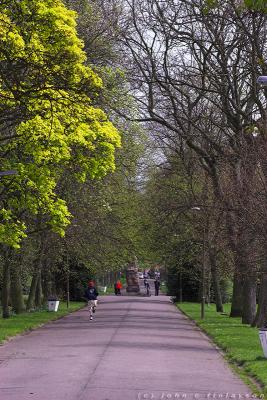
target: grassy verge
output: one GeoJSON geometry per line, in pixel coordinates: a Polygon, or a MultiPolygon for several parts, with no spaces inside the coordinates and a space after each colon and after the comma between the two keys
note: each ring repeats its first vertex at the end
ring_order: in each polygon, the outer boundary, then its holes
{"type": "Polygon", "coordinates": [[[162,283],[161,281],[160,292],[163,294],[167,294],[168,290],[167,291],[167,287],[164,281],[162,283]]]}
{"type": "Polygon", "coordinates": [[[5,340],[9,338],[28,331],[38,327],[43,324],[50,321],[55,320],[71,312],[79,309],[83,307],[85,303],[77,302],[71,302],[68,310],[65,302],[60,302],[58,312],[49,312],[45,310],[20,314],[21,315],[14,315],[7,319],[0,318],[0,344],[5,340]]]}
{"type": "Polygon", "coordinates": [[[106,292],[104,292],[100,290],[99,291],[99,295],[105,296],[106,295],[114,294],[114,287],[112,286],[107,286],[106,292]]]}
{"type": "MultiPolygon", "coordinates": [[[[101,286],[98,287],[99,291],[98,289],[100,295],[106,295],[115,294],[114,284],[112,284],[107,286],[106,292],[104,292],[100,289],[104,286],[99,285],[101,286]]],[[[124,288],[126,285],[126,278],[124,277],[122,277],[119,279],[123,286],[124,288]]],[[[115,281],[114,282],[115,284],[115,281]]]]}
{"type": "Polygon", "coordinates": [[[209,335],[217,346],[224,350],[227,359],[234,365],[239,367],[237,371],[244,380],[249,377],[254,378],[260,385],[263,388],[262,393],[267,394],[267,360],[263,355],[262,349],[259,340],[258,329],[252,328],[248,325],[243,325],[240,318],[229,318],[230,305],[224,305],[225,314],[217,313],[213,304],[205,309],[205,320],[200,320],[200,305],[193,303],[176,304],[184,313],[197,323],[197,325],[209,335]]]}

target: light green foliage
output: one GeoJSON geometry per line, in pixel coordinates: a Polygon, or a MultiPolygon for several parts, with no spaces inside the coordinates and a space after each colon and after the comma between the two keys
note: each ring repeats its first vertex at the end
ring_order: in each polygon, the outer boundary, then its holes
{"type": "MultiPolygon", "coordinates": [[[[120,130],[124,132],[122,136],[122,147],[116,151],[116,173],[110,174],[101,181],[89,182],[82,187],[77,184],[69,188],[68,176],[65,181],[69,200],[71,204],[76,226],[70,226],[67,231],[66,240],[70,258],[79,260],[97,274],[104,270],[117,270],[123,268],[135,254],[140,254],[140,244],[142,234],[140,218],[142,218],[140,211],[142,207],[142,195],[138,189],[137,178],[138,171],[137,164],[142,154],[144,144],[142,134],[135,124],[119,124],[120,130]]],[[[59,250],[59,244],[55,249],[59,250]]]]}
{"type": "Polygon", "coordinates": [[[179,159],[175,160],[171,158],[160,168],[154,168],[146,187],[145,202],[146,209],[144,217],[146,221],[145,231],[150,232],[148,236],[152,243],[147,242],[146,245],[151,248],[152,253],[162,262],[164,260],[169,264],[180,262],[181,264],[189,262],[194,259],[197,246],[192,246],[192,240],[194,236],[192,223],[193,213],[190,211],[191,205],[195,203],[198,195],[201,191],[200,177],[192,175],[188,175],[183,163],[179,159]]]}
{"type": "MultiPolygon", "coordinates": [[[[243,0],[243,2],[238,2],[238,6],[240,10],[249,10],[267,13],[267,0],[243,0]]],[[[207,13],[210,9],[219,8],[227,3],[223,2],[221,3],[217,0],[206,0],[205,3],[205,7],[204,9],[207,13]]]]}
{"type": "Polygon", "coordinates": [[[247,8],[256,11],[260,11],[267,12],[267,1],[265,0],[244,0],[244,3],[247,8]]]}
{"type": "Polygon", "coordinates": [[[26,226],[21,215],[25,212],[45,216],[46,223],[55,231],[62,235],[70,220],[70,214],[64,201],[56,196],[56,188],[63,171],[67,168],[83,183],[87,177],[96,178],[104,176],[107,172],[114,169],[114,151],[120,144],[120,136],[103,111],[94,105],[102,85],[102,80],[90,67],[85,65],[86,58],[82,42],[78,37],[76,31],[75,13],[67,9],[60,0],[7,0],[0,3],[0,136],[2,146],[0,151],[1,169],[17,169],[18,175],[0,180],[0,188],[6,190],[2,199],[8,214],[1,212],[0,227],[0,242],[18,247],[21,239],[25,234],[26,226]]]}

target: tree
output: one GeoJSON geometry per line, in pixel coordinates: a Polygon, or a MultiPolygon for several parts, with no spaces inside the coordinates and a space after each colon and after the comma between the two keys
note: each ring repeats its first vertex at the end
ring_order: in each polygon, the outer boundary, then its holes
{"type": "Polygon", "coordinates": [[[0,182],[5,194],[1,198],[2,208],[1,213],[0,240],[9,245],[18,246],[21,238],[25,236],[26,228],[23,214],[27,211],[33,214],[41,214],[46,216],[46,224],[62,234],[69,221],[70,215],[64,201],[57,197],[55,188],[63,170],[69,167],[74,176],[84,181],[87,175],[93,177],[103,176],[107,171],[114,169],[114,149],[120,142],[118,132],[108,120],[104,112],[94,106],[95,100],[102,85],[101,80],[90,67],[84,65],[85,59],[82,43],[77,36],[75,28],[75,14],[65,8],[61,1],[3,1],[0,7],[2,26],[1,30],[0,53],[1,100],[0,109],[1,157],[3,169],[16,169],[19,173],[13,178],[0,182]]]}
{"type": "MultiPolygon", "coordinates": [[[[35,230],[51,229],[63,236],[65,229],[70,222],[71,215],[64,200],[58,196],[57,185],[66,169],[72,177],[84,182],[87,176],[91,178],[103,177],[107,172],[114,169],[114,151],[120,144],[120,138],[117,130],[96,103],[102,87],[102,80],[90,67],[85,65],[86,58],[82,42],[78,37],[76,31],[75,13],[67,9],[60,0],[7,1],[1,2],[0,9],[1,28],[0,33],[0,139],[2,144],[0,154],[3,170],[16,169],[17,175],[0,180],[1,205],[0,216],[0,242],[8,246],[19,248],[21,241],[28,233],[33,217],[36,221],[35,230]]],[[[7,305],[8,301],[10,267],[8,262],[4,262],[3,302],[7,305]]]]}
{"type": "Polygon", "coordinates": [[[155,0],[144,2],[128,2],[128,14],[121,24],[129,26],[124,37],[125,46],[128,50],[128,67],[133,76],[132,89],[140,106],[141,121],[156,132],[155,137],[163,146],[183,153],[185,146],[195,152],[203,169],[208,173],[213,186],[214,195],[224,211],[229,243],[233,252],[236,266],[232,315],[243,315],[243,322],[250,323],[254,320],[256,299],[256,277],[248,262],[250,255],[250,234],[244,229],[240,199],[249,195],[245,188],[245,175],[253,175],[256,165],[252,162],[246,163],[244,149],[253,144],[251,129],[257,123],[255,115],[261,115],[261,121],[265,120],[266,97],[258,93],[256,86],[257,76],[263,74],[266,69],[264,57],[266,38],[266,15],[260,12],[250,12],[235,6],[234,2],[225,2],[218,7],[207,9],[202,2],[173,1],[161,2],[155,0]],[[223,183],[226,170],[231,176],[226,191],[223,183]],[[230,184],[232,193],[236,192],[236,196],[228,196],[230,184]],[[243,290],[243,309],[239,294],[243,290]]]}

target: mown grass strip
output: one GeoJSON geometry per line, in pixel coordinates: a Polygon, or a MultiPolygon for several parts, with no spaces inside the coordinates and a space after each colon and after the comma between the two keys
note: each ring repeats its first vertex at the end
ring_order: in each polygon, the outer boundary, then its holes
{"type": "Polygon", "coordinates": [[[195,303],[180,303],[176,305],[182,311],[191,319],[195,321],[200,328],[208,334],[216,345],[224,351],[227,359],[233,364],[242,368],[238,371],[243,380],[247,376],[255,379],[261,386],[266,398],[267,392],[267,360],[263,355],[257,328],[252,328],[248,325],[243,325],[240,318],[229,318],[230,305],[224,305],[225,313],[217,313],[214,303],[206,307],[204,320],[200,320],[200,305],[195,303]]]}
{"type": "Polygon", "coordinates": [[[59,308],[57,312],[49,312],[45,310],[25,313],[18,315],[14,315],[7,319],[0,318],[0,345],[4,341],[12,337],[26,332],[35,329],[40,326],[47,322],[58,319],[66,315],[71,312],[75,311],[85,306],[85,303],[79,302],[71,302],[68,310],[65,302],[60,302],[59,308]]]}

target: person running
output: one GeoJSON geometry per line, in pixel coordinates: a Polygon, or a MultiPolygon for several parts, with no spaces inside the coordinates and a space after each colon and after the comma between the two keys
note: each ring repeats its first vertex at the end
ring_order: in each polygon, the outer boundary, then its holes
{"type": "Polygon", "coordinates": [[[98,293],[95,287],[94,281],[92,280],[91,279],[88,283],[88,286],[85,292],[85,298],[87,299],[88,303],[89,310],[90,316],[90,320],[93,320],[93,312],[94,314],[96,310],[98,293]]]}
{"type": "Polygon", "coordinates": [[[154,282],[155,288],[155,295],[158,296],[159,294],[160,282],[157,278],[154,282]]]}

